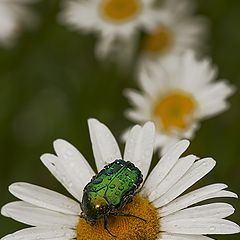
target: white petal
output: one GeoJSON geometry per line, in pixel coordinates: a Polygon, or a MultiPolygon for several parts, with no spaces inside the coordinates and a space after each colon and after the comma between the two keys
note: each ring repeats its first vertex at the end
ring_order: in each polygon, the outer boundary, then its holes
{"type": "MultiPolygon", "coordinates": [[[[148,197],[149,201],[153,201],[160,197],[164,194],[174,185],[182,178],[192,165],[194,162],[194,161],[198,159],[197,157],[193,155],[189,155],[189,156],[182,158],[180,158],[178,162],[175,165],[170,171],[166,177],[165,177],[148,197]]],[[[157,182],[159,180],[156,180],[156,184],[157,182]]]]}
{"type": "Polygon", "coordinates": [[[204,218],[192,219],[180,219],[167,222],[161,222],[161,229],[162,231],[166,231],[171,233],[188,234],[197,234],[195,235],[204,234],[232,234],[240,232],[240,229],[238,225],[230,221],[223,219],[213,219],[205,217],[204,218]]]}
{"type": "Polygon", "coordinates": [[[220,197],[237,197],[237,195],[233,193],[226,191],[221,190],[227,188],[227,185],[223,184],[213,184],[201,188],[184,195],[176,199],[167,205],[159,209],[160,214],[162,217],[178,211],[187,207],[208,199],[220,197]]]}
{"type": "Polygon", "coordinates": [[[24,229],[8,235],[0,239],[3,240],[51,240],[68,240],[76,238],[76,230],[64,228],[56,227],[33,227],[25,229],[24,229]]]}
{"type": "Polygon", "coordinates": [[[27,183],[15,183],[9,186],[9,191],[15,196],[20,199],[33,205],[62,213],[69,214],[77,215],[81,212],[79,203],[76,202],[69,198],[64,196],[64,195],[58,193],[38,186],[27,183]]]}
{"type": "Polygon", "coordinates": [[[80,152],[72,145],[66,141],[61,139],[57,139],[59,140],[54,141],[54,147],[55,151],[65,167],[69,169],[67,170],[72,173],[75,177],[77,182],[79,183],[78,187],[84,187],[91,179],[95,174],[88,162],[86,160],[80,152]]]}
{"type": "MultiPolygon", "coordinates": [[[[150,76],[149,72],[146,70],[150,67],[143,64],[141,68],[141,70],[139,74],[138,80],[143,92],[144,92],[150,97],[155,97],[158,90],[156,87],[156,83],[154,82],[150,76]]],[[[152,70],[151,73],[153,72],[152,70]]]]}
{"type": "Polygon", "coordinates": [[[213,83],[202,90],[196,93],[196,98],[198,102],[203,103],[204,103],[205,107],[207,107],[207,102],[209,102],[217,100],[224,100],[228,97],[233,94],[234,90],[234,87],[230,86],[226,81],[219,81],[215,83],[213,83]]]}
{"type": "Polygon", "coordinates": [[[51,226],[55,226],[71,228],[75,228],[79,220],[79,216],[68,215],[41,208],[37,207],[34,206],[28,203],[20,201],[16,202],[14,202],[4,205],[1,210],[1,214],[7,217],[9,217],[15,220],[31,226],[44,226],[46,227],[51,226]]]}
{"type": "Polygon", "coordinates": [[[125,111],[124,112],[125,116],[131,120],[131,121],[136,122],[142,122],[140,123],[148,121],[150,119],[150,115],[149,111],[145,111],[145,108],[144,110],[142,109],[138,110],[134,109],[135,110],[129,109],[125,111]]]}
{"type": "Polygon", "coordinates": [[[149,99],[142,94],[138,92],[135,90],[130,89],[126,89],[124,92],[124,95],[130,100],[132,105],[135,105],[133,106],[140,109],[144,108],[145,109],[149,109],[150,104],[149,99]]]}
{"type": "Polygon", "coordinates": [[[225,218],[233,214],[234,213],[234,209],[230,204],[224,203],[211,203],[213,204],[208,204],[200,206],[193,207],[185,209],[169,215],[165,217],[163,217],[161,221],[169,221],[181,219],[188,219],[203,218],[207,216],[209,218],[214,218],[216,219],[225,218]]]}
{"type": "Polygon", "coordinates": [[[161,61],[154,62],[152,61],[144,61],[140,64],[139,75],[138,79],[140,87],[144,93],[146,95],[153,101],[159,100],[158,99],[158,97],[165,93],[169,90],[169,77],[168,73],[165,68],[165,64],[163,68],[163,66],[161,61]]]}
{"type": "Polygon", "coordinates": [[[169,152],[171,148],[177,144],[177,143],[182,139],[178,137],[180,136],[174,135],[163,135],[163,134],[159,132],[158,139],[158,141],[156,141],[156,146],[159,146],[159,156],[163,156],[168,152],[169,152]],[[159,140],[160,138],[160,142],[159,140]]]}
{"type": "Polygon", "coordinates": [[[165,233],[161,233],[161,237],[160,240],[209,240],[213,239],[205,236],[194,235],[178,234],[165,233]]]}
{"type": "Polygon", "coordinates": [[[149,176],[143,188],[143,192],[145,192],[148,194],[154,190],[159,183],[164,179],[172,168],[176,163],[181,155],[188,147],[190,143],[186,140],[182,140],[170,148],[168,152],[162,157],[149,176]]]}
{"type": "Polygon", "coordinates": [[[183,64],[181,72],[182,74],[180,79],[181,83],[181,84],[185,90],[190,91],[191,91],[194,95],[200,91],[206,86],[210,85],[209,83],[214,79],[215,79],[217,73],[217,69],[213,66],[212,67],[210,59],[205,58],[200,61],[198,61],[192,51],[187,51],[183,56],[181,60],[182,64],[183,64]],[[192,79],[196,79],[193,82],[192,79]]]}
{"type": "MultiPolygon", "coordinates": [[[[43,163],[54,176],[69,192],[70,193],[79,201],[83,200],[82,199],[83,191],[83,185],[78,185],[78,183],[76,179],[73,180],[73,176],[71,172],[68,171],[68,168],[65,168],[65,165],[63,165],[62,161],[60,161],[58,157],[52,154],[43,154],[40,158],[43,163]]],[[[78,173],[81,174],[81,172],[78,173]]]]}
{"type": "Polygon", "coordinates": [[[122,157],[117,143],[114,137],[111,132],[106,126],[95,119],[89,119],[88,122],[90,134],[92,145],[94,155],[98,171],[102,170],[104,166],[108,164],[117,159],[122,159],[122,157]]]}
{"type": "Polygon", "coordinates": [[[155,130],[154,124],[150,122],[148,122],[142,127],[141,127],[137,125],[133,127],[128,136],[128,137],[125,148],[124,156],[124,160],[127,161],[131,161],[137,167],[141,170],[144,177],[145,178],[146,177],[150,167],[153,151],[154,144],[155,130]]]}
{"type": "Polygon", "coordinates": [[[203,119],[206,119],[214,116],[218,114],[227,110],[230,106],[226,101],[216,101],[209,102],[207,106],[205,107],[199,107],[199,108],[196,113],[196,117],[203,119]]]}
{"type": "Polygon", "coordinates": [[[154,205],[159,208],[167,204],[173,200],[181,194],[199,180],[212,170],[216,163],[213,159],[209,158],[205,158],[198,161],[193,164],[193,165],[185,175],[166,193],[154,202],[154,205]]]}

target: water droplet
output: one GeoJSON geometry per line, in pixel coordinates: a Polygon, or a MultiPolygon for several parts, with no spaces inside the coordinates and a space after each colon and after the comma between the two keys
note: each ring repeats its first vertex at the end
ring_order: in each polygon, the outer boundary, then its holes
{"type": "Polygon", "coordinates": [[[114,173],[111,171],[107,171],[106,174],[108,176],[110,176],[114,173]]]}
{"type": "Polygon", "coordinates": [[[112,184],[109,186],[110,188],[111,189],[115,188],[115,184],[112,184]]]}
{"type": "Polygon", "coordinates": [[[68,156],[72,156],[73,154],[72,150],[68,149],[66,152],[66,153],[68,156]]]}
{"type": "Polygon", "coordinates": [[[214,226],[210,226],[210,230],[211,232],[215,231],[216,227],[214,226]]]}
{"type": "Polygon", "coordinates": [[[98,184],[102,182],[104,180],[100,179],[96,179],[92,182],[95,184],[98,184]]]}

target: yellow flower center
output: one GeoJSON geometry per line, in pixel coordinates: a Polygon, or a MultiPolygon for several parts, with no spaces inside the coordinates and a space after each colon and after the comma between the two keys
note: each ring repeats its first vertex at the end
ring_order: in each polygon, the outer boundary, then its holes
{"type": "Polygon", "coordinates": [[[160,120],[162,130],[167,131],[172,130],[170,129],[175,128],[182,129],[183,130],[187,128],[190,120],[196,107],[196,103],[192,95],[182,92],[175,92],[159,100],[156,104],[153,110],[153,112],[154,118],[160,120]]]}
{"type": "Polygon", "coordinates": [[[173,37],[172,34],[168,28],[162,26],[158,28],[155,31],[148,35],[143,39],[143,50],[148,53],[151,54],[162,54],[166,52],[172,45],[173,41],[173,37]]]}
{"type": "Polygon", "coordinates": [[[100,11],[103,17],[107,20],[111,22],[118,23],[120,23],[128,21],[137,16],[140,11],[141,7],[140,0],[102,0],[102,2],[100,6],[100,11]]]}
{"type": "Polygon", "coordinates": [[[148,200],[138,195],[134,197],[133,201],[125,206],[120,212],[133,215],[141,218],[146,221],[133,217],[125,216],[109,216],[108,219],[109,223],[108,228],[111,234],[117,237],[115,238],[112,236],[104,229],[103,224],[103,220],[99,220],[92,225],[88,224],[85,219],[81,219],[77,227],[77,240],[111,240],[115,239],[122,240],[156,240],[159,234],[160,230],[159,216],[156,209],[152,206],[148,200]]]}

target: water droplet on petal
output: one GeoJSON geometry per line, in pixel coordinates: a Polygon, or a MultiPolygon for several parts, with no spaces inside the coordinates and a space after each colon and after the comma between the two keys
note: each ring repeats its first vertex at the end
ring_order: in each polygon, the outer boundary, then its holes
{"type": "Polygon", "coordinates": [[[210,231],[212,232],[216,230],[216,227],[214,226],[210,226],[210,231]]]}

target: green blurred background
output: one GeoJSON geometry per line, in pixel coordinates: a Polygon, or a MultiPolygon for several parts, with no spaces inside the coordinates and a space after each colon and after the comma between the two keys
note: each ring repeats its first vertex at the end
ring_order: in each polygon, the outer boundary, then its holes
{"type": "MultiPolygon", "coordinates": [[[[17,181],[24,181],[40,185],[67,194],[63,188],[40,162],[39,157],[42,153],[53,152],[52,143],[56,138],[63,138],[69,141],[79,149],[94,167],[93,159],[87,126],[87,118],[95,117],[107,124],[112,130],[115,136],[119,137],[121,133],[129,124],[121,112],[129,106],[127,100],[122,97],[122,90],[127,87],[135,87],[133,73],[123,73],[114,65],[100,63],[95,60],[93,52],[95,41],[94,37],[71,32],[56,22],[56,16],[59,9],[59,0],[46,0],[38,3],[34,8],[41,20],[38,26],[34,31],[23,34],[14,48],[8,49],[0,48],[0,167],[0,206],[15,199],[8,191],[8,185],[17,181]]],[[[240,96],[238,91],[231,99],[232,108],[225,113],[203,123],[201,128],[188,151],[200,156],[213,156],[217,161],[217,167],[206,177],[193,187],[196,188],[205,184],[220,182],[227,183],[232,191],[240,194],[240,147],[239,143],[240,125],[240,115],[239,108],[240,96]]],[[[221,78],[225,78],[239,87],[240,81],[239,61],[240,57],[240,0],[213,0],[209,1],[199,0],[199,13],[206,15],[211,21],[211,35],[209,39],[209,54],[213,57],[213,61],[219,66],[221,78]]],[[[23,227],[21,224],[0,216],[0,237],[23,227]]],[[[239,200],[227,199],[226,201],[234,205],[237,211],[230,219],[240,223],[240,207],[239,200]]],[[[239,239],[239,234],[231,236],[216,236],[217,239],[235,240],[239,239]]]]}

